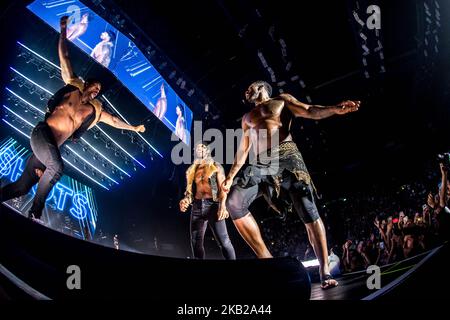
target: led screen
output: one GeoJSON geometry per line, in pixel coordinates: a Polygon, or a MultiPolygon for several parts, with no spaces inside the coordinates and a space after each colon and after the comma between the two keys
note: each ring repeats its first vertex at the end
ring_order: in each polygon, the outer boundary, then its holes
{"type": "MultiPolygon", "coordinates": [[[[84,239],[92,239],[95,233],[98,214],[93,191],[88,187],[65,175],[64,175],[51,191],[47,199],[46,206],[44,211],[45,219],[52,228],[78,237],[84,239]]],[[[0,142],[0,174],[1,184],[4,185],[17,181],[21,175],[25,167],[26,161],[30,153],[26,148],[22,146],[13,138],[9,138],[0,142]]],[[[27,195],[7,201],[6,204],[26,216],[32,204],[32,200],[36,191],[37,185],[35,185],[27,195]]]]}
{"type": "Polygon", "coordinates": [[[93,59],[108,69],[151,111],[173,132],[185,143],[189,143],[189,135],[193,117],[193,113],[167,83],[131,39],[123,34],[79,1],[69,1],[61,0],[55,1],[37,0],[28,6],[28,9],[52,27],[59,32],[60,28],[60,18],[65,15],[70,17],[67,33],[67,38],[93,59]]]}

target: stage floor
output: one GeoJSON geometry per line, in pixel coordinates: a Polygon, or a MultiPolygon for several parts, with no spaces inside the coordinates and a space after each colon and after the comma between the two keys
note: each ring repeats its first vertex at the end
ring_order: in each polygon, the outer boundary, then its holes
{"type": "Polygon", "coordinates": [[[311,292],[311,300],[371,300],[380,297],[396,286],[407,280],[407,278],[411,275],[424,263],[438,252],[443,247],[439,247],[408,259],[381,267],[381,290],[369,290],[366,283],[370,275],[363,271],[346,274],[336,278],[339,282],[339,286],[335,288],[324,290],[320,288],[320,283],[312,283],[311,292]]]}

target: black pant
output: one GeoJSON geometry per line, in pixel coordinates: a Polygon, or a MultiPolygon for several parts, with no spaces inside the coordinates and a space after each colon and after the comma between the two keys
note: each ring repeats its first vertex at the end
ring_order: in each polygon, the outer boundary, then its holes
{"type": "MultiPolygon", "coordinates": [[[[298,180],[291,175],[291,176],[284,179],[280,186],[283,194],[287,194],[292,202],[294,208],[301,220],[305,223],[312,223],[320,218],[317,207],[315,203],[312,186],[298,180]]],[[[239,219],[245,216],[249,213],[249,207],[254,200],[261,194],[259,191],[259,185],[255,185],[247,188],[243,188],[235,184],[231,189],[227,198],[227,208],[231,218],[234,220],[239,219]]],[[[274,186],[268,186],[272,188],[274,186]]]]}
{"type": "Polygon", "coordinates": [[[38,183],[37,189],[30,212],[37,218],[40,218],[45,205],[46,200],[51,190],[61,177],[63,173],[63,161],[60,152],[50,128],[46,122],[41,122],[36,125],[32,132],[30,142],[33,153],[27,161],[24,171],[18,180],[1,188],[0,192],[1,202],[27,194],[36,183],[38,183]],[[44,172],[40,178],[39,178],[34,170],[37,168],[44,172]]]}
{"type": "Polygon", "coordinates": [[[191,234],[191,244],[193,252],[195,258],[200,259],[204,259],[205,255],[204,244],[204,237],[206,230],[207,224],[209,225],[225,259],[230,260],[235,260],[236,258],[235,251],[228,234],[225,220],[217,221],[218,203],[213,201],[210,199],[202,199],[204,200],[195,199],[192,207],[190,224],[191,234]]]}

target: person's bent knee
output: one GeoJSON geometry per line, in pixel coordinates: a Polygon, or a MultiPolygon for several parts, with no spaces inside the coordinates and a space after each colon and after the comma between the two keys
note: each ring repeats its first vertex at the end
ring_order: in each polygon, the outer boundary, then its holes
{"type": "Polygon", "coordinates": [[[296,210],[298,213],[302,221],[306,224],[312,223],[318,221],[320,218],[320,216],[316,205],[314,199],[312,187],[311,185],[306,185],[304,182],[300,181],[293,185],[290,191],[294,197],[298,197],[299,198],[294,205],[296,210]]]}
{"type": "Polygon", "coordinates": [[[305,224],[319,223],[320,221],[320,216],[316,209],[315,211],[311,212],[308,213],[303,216],[302,219],[305,224]]]}
{"type": "Polygon", "coordinates": [[[47,171],[52,175],[52,179],[51,180],[53,184],[57,184],[55,183],[60,180],[63,174],[64,170],[64,163],[61,161],[54,161],[47,166],[46,171],[47,171]]]}
{"type": "Polygon", "coordinates": [[[64,165],[63,161],[55,161],[52,167],[55,173],[55,174],[62,175],[64,170],[64,165]]]}
{"type": "Polygon", "coordinates": [[[244,202],[242,197],[237,190],[234,190],[228,197],[226,203],[226,207],[232,220],[234,221],[243,217],[248,214],[248,208],[244,202]]]}

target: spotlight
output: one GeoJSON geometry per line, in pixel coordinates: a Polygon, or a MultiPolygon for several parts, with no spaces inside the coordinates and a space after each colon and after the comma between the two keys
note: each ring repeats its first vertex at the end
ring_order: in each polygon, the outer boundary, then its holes
{"type": "Polygon", "coordinates": [[[94,134],[94,138],[97,139],[101,138],[100,137],[100,131],[96,131],[94,134]]]}
{"type": "Polygon", "coordinates": [[[120,156],[119,150],[118,152],[116,149],[115,154],[115,156],[118,157],[120,156]]]}
{"type": "Polygon", "coordinates": [[[94,154],[93,158],[94,160],[98,160],[99,158],[97,154],[94,154]]]}
{"type": "Polygon", "coordinates": [[[82,148],[85,153],[87,150],[88,150],[86,146],[82,146],[84,147],[82,148]]]}
{"type": "Polygon", "coordinates": [[[73,161],[74,163],[78,163],[78,159],[75,157],[74,156],[73,161]]]}
{"type": "Polygon", "coordinates": [[[102,166],[106,168],[107,167],[107,163],[105,161],[104,163],[103,161],[102,166]]]}
{"type": "Polygon", "coordinates": [[[131,139],[132,144],[136,144],[137,140],[135,136],[133,135],[131,139]]]}
{"type": "Polygon", "coordinates": [[[136,171],[137,171],[137,167],[135,166],[133,166],[133,170],[136,171]]]}
{"type": "Polygon", "coordinates": [[[114,167],[111,171],[111,172],[114,176],[117,172],[117,171],[114,167]]]}
{"type": "Polygon", "coordinates": [[[108,141],[106,144],[106,148],[109,149],[110,149],[112,145],[111,141],[108,141]]]}
{"type": "Polygon", "coordinates": [[[85,164],[83,164],[83,170],[86,171],[87,169],[87,165],[85,164]]]}

